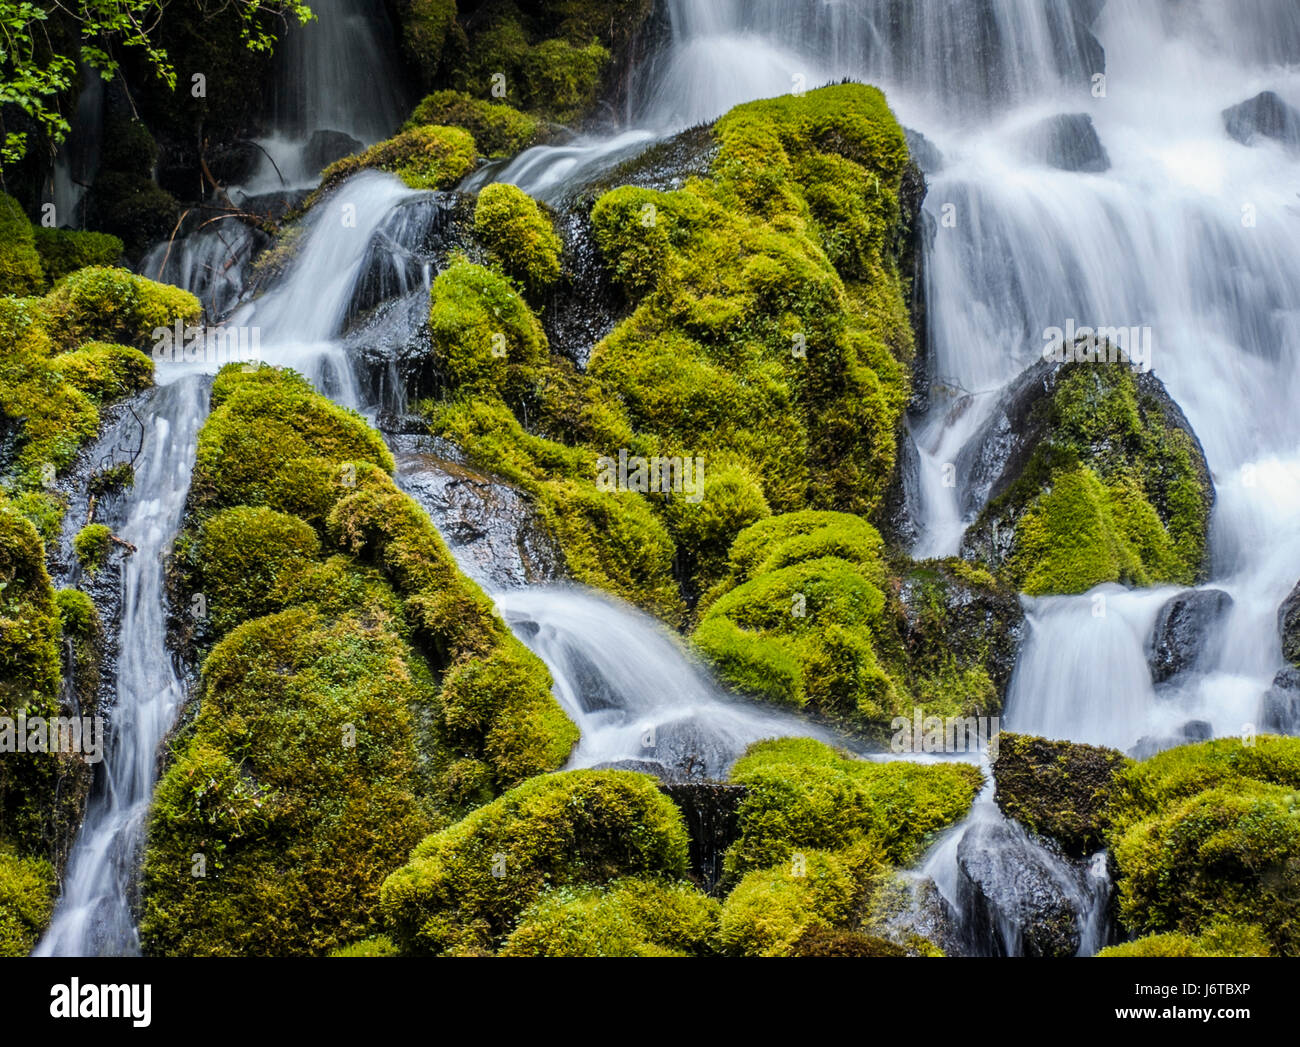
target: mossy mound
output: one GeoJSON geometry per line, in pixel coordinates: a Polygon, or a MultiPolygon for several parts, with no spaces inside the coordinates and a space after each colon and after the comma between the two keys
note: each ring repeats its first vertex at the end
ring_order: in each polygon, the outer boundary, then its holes
{"type": "Polygon", "coordinates": [[[1009,426],[1011,451],[998,462],[977,463],[989,485],[990,501],[963,540],[963,556],[982,562],[1016,588],[1031,595],[1082,593],[1106,581],[1138,586],[1165,583],[1193,585],[1204,579],[1208,528],[1214,493],[1203,451],[1182,414],[1153,374],[1138,374],[1123,360],[1116,362],[1054,364],[1048,360],[1034,367],[1017,383],[991,427],[1009,426]]]}
{"type": "Polygon", "coordinates": [[[32,226],[18,201],[0,191],[0,287],[6,295],[20,296],[37,294],[44,290],[46,280],[32,226]]]}
{"type": "Polygon", "coordinates": [[[135,348],[103,342],[89,342],[76,350],[57,355],[53,360],[53,364],[68,382],[87,395],[97,404],[103,404],[149,387],[153,384],[154,366],[153,360],[135,348]]]}
{"type": "Polygon", "coordinates": [[[509,934],[521,913],[536,901],[544,888],[595,886],[629,876],[681,878],[687,863],[687,836],[678,810],[648,776],[618,771],[572,771],[535,778],[473,812],[457,824],[424,840],[411,855],[411,862],[388,878],[382,894],[386,930],[405,952],[440,952],[491,949],[509,934]]]}
{"type": "Polygon", "coordinates": [[[443,90],[428,95],[417,105],[403,130],[411,130],[424,125],[461,127],[471,134],[479,151],[490,159],[510,157],[539,142],[544,134],[544,126],[541,121],[505,103],[486,100],[463,91],[443,90]]]}
{"type": "Polygon", "coordinates": [[[738,813],[738,837],[725,854],[724,871],[728,879],[787,860],[792,852],[804,850],[838,851],[868,843],[883,861],[903,865],[916,858],[935,833],[965,817],[983,781],[977,766],[960,762],[931,763],[897,762],[883,763],[852,759],[812,739],[785,739],[754,743],[733,767],[730,780],[747,787],[738,813]]]}
{"type": "Polygon", "coordinates": [[[706,955],[711,952],[720,914],[720,904],[689,884],[629,878],[601,887],[562,888],[547,892],[523,914],[501,951],[501,956],[610,957],[706,955]]]}
{"type": "Polygon", "coordinates": [[[1133,933],[1144,936],[1172,933],[1197,938],[1220,920],[1257,926],[1280,955],[1300,955],[1300,907],[1295,903],[1300,889],[1300,739],[1260,736],[1250,746],[1231,738],[1170,750],[1120,771],[1112,797],[1109,840],[1117,874],[1120,920],[1133,933]]]}
{"type": "Polygon", "coordinates": [[[192,325],[198,321],[202,310],[198,299],[182,289],[154,282],[123,269],[94,266],[73,272],[55,286],[46,299],[46,324],[54,340],[68,349],[76,348],[88,341],[113,342],[141,349],[151,348],[156,338],[155,329],[173,329],[175,324],[192,325]]]}
{"type": "Polygon", "coordinates": [[[51,919],[57,882],[50,863],[38,857],[21,857],[10,847],[0,842],[0,957],[17,957],[29,954],[51,919]]]}
{"type": "Polygon", "coordinates": [[[701,601],[693,641],[720,676],[739,692],[770,701],[816,712],[884,737],[898,716],[910,722],[918,708],[924,716],[996,716],[1013,664],[1022,613],[1015,597],[988,575],[956,561],[902,565],[901,577],[885,558],[884,544],[878,532],[862,518],[842,513],[805,511],[764,518],[742,532],[731,547],[726,573],[701,601]]]}
{"type": "Polygon", "coordinates": [[[360,170],[373,169],[393,173],[412,189],[429,190],[452,188],[475,166],[477,150],[472,136],[463,129],[452,127],[419,126],[373,146],[358,154],[345,157],[328,166],[322,173],[320,187],[308,198],[307,206],[311,206],[323,193],[360,170]]]}
{"type": "Polygon", "coordinates": [[[549,218],[532,199],[516,187],[505,183],[492,183],[480,192],[474,216],[475,234],[487,249],[494,264],[520,284],[535,303],[559,280],[561,270],[560,256],[562,245],[549,218]]]}
{"type": "Polygon", "coordinates": [[[1116,775],[1131,762],[1121,753],[1107,748],[1037,738],[1003,731],[999,734],[997,755],[993,765],[997,803],[1002,812],[1034,832],[1056,841],[1070,856],[1082,858],[1103,847],[1109,824],[1109,808],[1116,775]]]}
{"type": "Polygon", "coordinates": [[[1218,923],[1213,925],[1202,934],[1195,937],[1177,933],[1154,935],[1100,950],[1097,957],[1266,957],[1274,955],[1270,944],[1258,927],[1247,924],[1218,923]]]}
{"type": "Polygon", "coordinates": [[[38,226],[34,228],[35,242],[47,283],[53,284],[74,272],[87,267],[117,267],[124,253],[123,243],[118,237],[100,232],[46,228],[38,226]]]}
{"type": "Polygon", "coordinates": [[[577,579],[627,598],[671,621],[716,581],[734,536],[767,513],[830,506],[867,515],[879,505],[892,477],[913,348],[898,260],[910,226],[902,201],[909,169],[904,137],[878,90],[851,84],[739,107],[713,127],[718,146],[709,175],[668,193],[630,185],[613,189],[596,201],[589,218],[605,267],[625,296],[629,315],[594,348],[585,374],[556,354],[532,371],[531,395],[488,402],[477,387],[452,384],[429,408],[434,430],[460,444],[478,464],[534,491],[577,579]],[[699,464],[703,490],[688,492],[681,478],[657,486],[613,475],[613,463],[636,460],[699,464]],[[602,501],[617,524],[606,535],[586,524],[602,501]],[[620,540],[630,530],[644,534],[649,552],[636,557],[620,540]]]}

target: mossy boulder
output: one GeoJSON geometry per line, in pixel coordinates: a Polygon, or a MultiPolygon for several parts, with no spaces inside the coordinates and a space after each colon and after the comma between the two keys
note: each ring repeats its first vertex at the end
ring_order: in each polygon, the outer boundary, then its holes
{"type": "Polygon", "coordinates": [[[118,237],[101,232],[37,227],[33,228],[35,242],[47,283],[53,284],[75,271],[91,266],[112,267],[119,265],[124,253],[124,244],[118,237]]]}
{"type": "Polygon", "coordinates": [[[459,127],[419,126],[368,148],[364,152],[337,160],[322,172],[320,188],[308,198],[307,207],[315,202],[323,193],[360,170],[373,169],[393,173],[412,189],[431,190],[452,188],[475,166],[477,151],[472,135],[459,127]]]}
{"type": "Polygon", "coordinates": [[[561,271],[560,256],[562,245],[554,230],[550,219],[531,198],[516,187],[505,183],[492,183],[480,192],[474,215],[475,234],[487,249],[495,265],[519,283],[536,302],[558,281],[561,271]]]}
{"type": "Polygon", "coordinates": [[[506,956],[606,957],[706,955],[711,952],[721,909],[719,903],[689,884],[629,878],[601,887],[560,888],[543,894],[538,902],[525,911],[500,952],[506,956]]]}
{"type": "Polygon", "coordinates": [[[416,107],[404,128],[408,130],[425,125],[461,127],[471,134],[479,151],[489,158],[510,157],[539,142],[544,135],[544,126],[540,120],[504,103],[487,100],[464,91],[442,90],[426,96],[416,107]]]}
{"type": "Polygon", "coordinates": [[[914,860],[937,832],[961,819],[969,810],[984,779],[976,765],[959,762],[925,764],[901,761],[885,763],[854,759],[812,739],[787,739],[754,743],[734,766],[730,780],[747,787],[738,811],[738,837],[725,854],[724,870],[727,880],[787,860],[792,853],[804,850],[842,851],[866,842],[886,861],[902,865],[914,860]]]}
{"type": "Polygon", "coordinates": [[[135,348],[103,342],[90,342],[73,351],[59,354],[51,361],[67,382],[88,396],[97,404],[104,404],[147,388],[153,384],[154,372],[154,361],[135,348]]]}
{"type": "Polygon", "coordinates": [[[1109,840],[1116,870],[1121,924],[1140,936],[1174,933],[1197,938],[1221,920],[1257,926],[1280,955],[1300,955],[1300,905],[1300,740],[1260,735],[1248,745],[1237,739],[1225,739],[1170,750],[1120,771],[1112,795],[1109,840]]]}
{"type": "Polygon", "coordinates": [[[490,949],[502,942],[545,888],[597,886],[628,876],[680,878],[687,866],[687,836],[678,810],[648,776],[620,771],[574,771],[536,777],[470,814],[457,824],[424,840],[412,853],[410,863],[391,875],[383,887],[384,928],[404,951],[435,952],[490,949]]]}
{"type": "Polygon", "coordinates": [[[175,324],[192,325],[199,320],[201,309],[198,299],[182,289],[154,282],[123,269],[91,266],[72,273],[55,286],[46,299],[47,328],[57,343],[74,350],[89,341],[118,343],[138,349],[148,349],[154,344],[156,329],[172,330],[175,324]]]}
{"type": "Polygon", "coordinates": [[[988,502],[962,541],[962,556],[984,563],[1016,588],[1031,595],[1082,593],[1106,581],[1139,586],[1163,583],[1194,585],[1205,578],[1208,527],[1215,494],[1203,451],[1185,418],[1153,373],[1136,373],[1125,359],[1114,362],[1039,362],[1011,387],[1000,409],[957,464],[966,505],[977,509],[984,498],[988,502]]]}
{"type": "Polygon", "coordinates": [[[1056,841],[1071,857],[1082,858],[1102,848],[1109,825],[1109,807],[1117,773],[1128,765],[1128,758],[1115,750],[1076,743],[1048,740],[1003,731],[999,734],[997,753],[993,766],[997,803],[1002,812],[1035,833],[1056,841]]]}
{"type": "Polygon", "coordinates": [[[1211,925],[1204,933],[1195,937],[1178,933],[1153,935],[1103,949],[1096,953],[1098,957],[1265,957],[1274,955],[1271,945],[1259,928],[1252,925],[1223,922],[1211,925]]]}
{"type": "Polygon", "coordinates": [[[20,296],[38,294],[44,289],[46,278],[37,249],[32,226],[18,201],[6,194],[0,192],[0,289],[7,295],[20,296]]]}

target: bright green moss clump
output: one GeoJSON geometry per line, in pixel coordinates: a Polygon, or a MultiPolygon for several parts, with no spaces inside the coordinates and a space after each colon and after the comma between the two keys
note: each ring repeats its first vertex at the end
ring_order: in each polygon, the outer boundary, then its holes
{"type": "Polygon", "coordinates": [[[411,856],[411,862],[391,875],[383,887],[382,900],[386,930],[405,952],[483,951],[492,949],[509,934],[520,914],[548,887],[595,886],[626,876],[681,877],[687,864],[687,837],[679,812],[649,777],[628,772],[583,770],[543,776],[526,782],[449,828],[424,840],[411,856]]]}
{"type": "Polygon", "coordinates": [[[111,529],[102,524],[90,524],[80,530],[74,540],[74,550],[83,569],[92,576],[106,564],[112,543],[111,529]]]}
{"type": "Polygon", "coordinates": [[[543,894],[540,900],[526,911],[502,948],[501,956],[607,957],[704,955],[710,953],[720,914],[720,904],[689,884],[628,878],[600,887],[562,888],[543,894]]]}
{"type": "Polygon", "coordinates": [[[562,245],[547,216],[533,200],[515,186],[504,183],[494,183],[481,190],[474,217],[475,233],[488,250],[495,264],[524,287],[535,300],[557,281],[561,273],[560,256],[562,245]]]}
{"type": "Polygon", "coordinates": [[[422,125],[451,126],[461,127],[471,134],[480,152],[492,159],[509,157],[538,142],[542,135],[542,125],[539,120],[504,103],[486,100],[463,91],[443,90],[426,96],[416,107],[403,130],[409,130],[422,125]]]}
{"type": "Polygon", "coordinates": [[[1038,398],[1027,405],[1028,417],[1021,435],[1027,458],[1016,475],[1002,478],[1003,491],[991,501],[964,539],[963,554],[984,561],[1018,589],[1031,595],[1084,592],[1106,581],[1138,586],[1165,583],[1192,585],[1203,579],[1213,490],[1204,457],[1188,427],[1153,375],[1137,375],[1124,363],[1068,363],[1055,372],[1048,363],[1031,372],[1026,395],[1038,398]]]}
{"type": "Polygon", "coordinates": [[[321,187],[308,199],[308,207],[325,191],[362,169],[375,169],[393,173],[413,189],[448,189],[458,182],[475,166],[477,151],[472,136],[463,129],[452,127],[419,126],[373,146],[359,154],[342,158],[322,171],[321,187]]]}
{"type": "Polygon", "coordinates": [[[1195,937],[1177,933],[1155,935],[1101,950],[1097,955],[1101,957],[1265,957],[1274,955],[1270,944],[1257,926],[1226,923],[1217,923],[1207,929],[1205,933],[1195,937]]]}
{"type": "Polygon", "coordinates": [[[51,285],[75,271],[92,266],[117,266],[124,254],[124,245],[118,237],[99,232],[48,228],[38,226],[33,229],[36,249],[39,253],[46,280],[51,285]]]}
{"type": "Polygon", "coordinates": [[[11,847],[0,843],[0,957],[26,956],[37,943],[51,916],[57,883],[53,869],[45,859],[32,857],[24,858],[18,856],[11,847]]]}
{"type": "Polygon", "coordinates": [[[1300,740],[1263,736],[1248,745],[1231,738],[1167,751],[1120,772],[1112,801],[1111,848],[1117,870],[1121,923],[1137,935],[1177,934],[1198,939],[1220,920],[1256,926],[1280,955],[1300,955],[1300,920],[1296,900],[1300,885],[1300,740]]]}
{"type": "Polygon", "coordinates": [[[154,365],[150,358],[138,350],[124,346],[100,342],[88,342],[79,349],[56,356],[52,362],[67,381],[100,405],[149,387],[153,383],[154,365]]]}
{"type": "Polygon", "coordinates": [[[136,348],[149,348],[155,340],[154,331],[159,328],[172,329],[177,320],[184,325],[197,323],[202,311],[198,299],[186,291],[137,276],[123,269],[92,266],[70,274],[54,287],[46,299],[47,326],[55,340],[67,348],[76,348],[88,341],[116,342],[136,348]]]}
{"type": "Polygon", "coordinates": [[[23,296],[41,292],[45,284],[45,277],[36,245],[32,226],[16,199],[0,191],[0,291],[7,295],[23,296]]]}
{"type": "Polygon", "coordinates": [[[786,860],[792,852],[804,849],[838,851],[865,842],[871,843],[885,861],[903,865],[917,857],[935,833],[965,817],[983,781],[977,766],[959,762],[924,764],[903,761],[886,763],[853,759],[811,739],[786,739],[753,744],[731,771],[731,780],[748,788],[740,806],[738,839],[726,853],[724,868],[729,878],[786,860]]]}

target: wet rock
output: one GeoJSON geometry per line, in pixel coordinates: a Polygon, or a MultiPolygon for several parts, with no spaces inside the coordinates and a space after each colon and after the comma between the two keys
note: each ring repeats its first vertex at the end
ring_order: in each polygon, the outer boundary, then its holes
{"type": "Polygon", "coordinates": [[[1256,145],[1263,139],[1280,142],[1294,149],[1300,149],[1300,112],[1288,104],[1272,91],[1265,91],[1251,99],[1223,111],[1223,117],[1226,129],[1230,137],[1244,145],[1256,145]]]}
{"type": "Polygon", "coordinates": [[[937,949],[948,955],[960,955],[964,952],[959,916],[939,890],[933,879],[910,872],[905,871],[889,874],[873,893],[864,929],[870,934],[894,943],[913,955],[937,949]]]}
{"type": "Polygon", "coordinates": [[[1129,751],[1129,756],[1138,761],[1145,760],[1167,749],[1208,741],[1214,738],[1213,726],[1204,720],[1192,720],[1185,723],[1175,734],[1162,736],[1142,736],[1129,751]]]}
{"type": "Polygon", "coordinates": [[[682,811],[690,839],[689,848],[691,878],[707,892],[713,893],[722,877],[724,853],[739,835],[738,820],[739,807],[748,790],[745,786],[703,782],[667,782],[659,787],[682,811]]]}
{"type": "Polygon", "coordinates": [[[1109,748],[1032,737],[1003,731],[998,737],[998,751],[992,767],[996,785],[995,800],[1000,810],[1032,832],[1055,841],[1069,855],[1082,859],[1103,847],[1115,774],[1127,762],[1124,754],[1109,748]]]}
{"type": "Polygon", "coordinates": [[[1300,585],[1299,583],[1282,604],[1278,613],[1278,623],[1281,636],[1284,658],[1294,666],[1300,668],[1300,585]]]}
{"type": "Polygon", "coordinates": [[[206,158],[208,168],[215,180],[223,186],[243,184],[254,175],[261,161],[262,151],[258,145],[251,141],[241,139],[217,145],[206,158]]]}
{"type": "Polygon", "coordinates": [[[878,513],[877,528],[891,546],[902,549],[911,548],[917,540],[920,520],[919,492],[920,456],[910,431],[900,432],[898,443],[898,463],[893,479],[878,513]]]}
{"type": "Polygon", "coordinates": [[[430,445],[416,440],[392,440],[400,485],[429,513],[463,570],[490,591],[548,582],[559,578],[563,561],[537,517],[527,493],[443,456],[430,445]]]}
{"type": "Polygon", "coordinates": [[[1008,825],[991,822],[971,825],[958,845],[958,908],[966,915],[967,933],[976,952],[995,955],[1043,957],[1073,957],[1079,950],[1081,935],[1079,915],[1085,904],[1085,891],[1077,871],[1052,856],[1008,825]]]}
{"type": "Polygon", "coordinates": [[[913,159],[922,172],[928,175],[938,174],[944,167],[944,158],[942,152],[922,133],[909,128],[903,128],[909,151],[913,159]]]}
{"type": "Polygon", "coordinates": [[[1153,680],[1158,685],[1195,668],[1203,656],[1213,628],[1231,608],[1233,601],[1229,594],[1220,590],[1196,590],[1178,594],[1162,607],[1156,618],[1148,658],[1153,680]]]}
{"type": "Polygon", "coordinates": [[[552,291],[542,313],[543,325],[551,347],[571,360],[579,369],[584,369],[596,344],[610,332],[622,315],[623,307],[608,278],[596,244],[588,214],[583,211],[565,211],[556,216],[555,227],[563,243],[563,277],[552,291]]]}
{"type": "Polygon", "coordinates": [[[1289,735],[1300,735],[1300,669],[1285,669],[1277,674],[1270,689],[1263,698],[1259,725],[1261,732],[1289,735]]]}
{"type": "Polygon", "coordinates": [[[1037,160],[1064,171],[1098,173],[1108,171],[1111,166],[1109,155],[1098,137],[1091,116],[1084,113],[1055,115],[1033,126],[1025,135],[1023,143],[1028,154],[1037,160]]]}
{"type": "Polygon", "coordinates": [[[320,171],[336,161],[364,149],[364,143],[348,134],[333,130],[319,130],[314,132],[303,147],[302,158],[303,165],[309,170],[320,171]]]}

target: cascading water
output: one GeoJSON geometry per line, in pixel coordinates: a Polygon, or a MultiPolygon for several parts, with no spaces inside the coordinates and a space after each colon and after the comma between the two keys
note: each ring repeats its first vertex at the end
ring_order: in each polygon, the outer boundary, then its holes
{"type": "Polygon", "coordinates": [[[61,897],[48,930],[35,955],[130,955],[139,951],[131,905],[143,833],[156,775],[157,751],[186,696],[186,684],[166,645],[165,560],[184,511],[199,429],[207,412],[208,386],[201,378],[187,377],[149,392],[138,410],[147,423],[124,518],[116,530],[137,548],[125,560],[115,703],[111,712],[111,732],[101,778],[97,781],[69,858],[61,897]]]}

